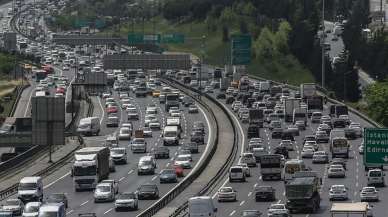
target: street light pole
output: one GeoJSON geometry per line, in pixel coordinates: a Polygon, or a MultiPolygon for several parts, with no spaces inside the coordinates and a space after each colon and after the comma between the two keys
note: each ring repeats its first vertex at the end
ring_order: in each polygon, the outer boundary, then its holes
{"type": "Polygon", "coordinates": [[[325,86],[325,51],[324,47],[325,39],[325,29],[324,18],[325,4],[325,0],[322,0],[322,34],[321,45],[322,59],[321,68],[321,85],[323,89],[325,86]]]}
{"type": "Polygon", "coordinates": [[[202,92],[202,67],[204,63],[205,42],[206,36],[204,35],[202,36],[201,47],[201,55],[200,59],[199,63],[200,61],[199,74],[199,95],[200,93],[199,97],[201,96],[202,92]]]}

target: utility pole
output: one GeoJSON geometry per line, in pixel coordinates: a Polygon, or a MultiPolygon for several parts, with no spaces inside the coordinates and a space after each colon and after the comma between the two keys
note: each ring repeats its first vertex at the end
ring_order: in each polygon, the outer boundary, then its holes
{"type": "Polygon", "coordinates": [[[324,47],[325,41],[325,26],[324,22],[325,4],[325,0],[322,0],[322,28],[321,45],[322,58],[321,71],[321,84],[322,88],[325,88],[325,51],[324,47]]]}

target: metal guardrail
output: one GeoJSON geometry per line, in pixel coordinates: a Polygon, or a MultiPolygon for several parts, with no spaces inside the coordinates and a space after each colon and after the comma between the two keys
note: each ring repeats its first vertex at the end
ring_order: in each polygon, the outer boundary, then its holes
{"type": "Polygon", "coordinates": [[[26,88],[30,86],[28,83],[27,85],[21,86],[17,86],[15,89],[17,92],[16,98],[14,102],[13,103],[11,110],[8,116],[10,117],[14,116],[18,103],[23,92],[26,88]]]}
{"type": "MultiPolygon", "coordinates": [[[[187,187],[199,176],[211,160],[217,148],[218,142],[218,123],[215,119],[217,129],[216,133],[217,136],[213,148],[209,154],[199,167],[191,176],[186,178],[175,187],[157,202],[136,217],[149,217],[155,214],[164,207],[170,202],[187,187]]],[[[229,114],[220,103],[207,95],[203,95],[213,102],[219,106],[227,115],[232,124],[235,137],[234,136],[234,140],[233,149],[222,168],[220,169],[214,177],[197,195],[203,195],[207,191],[213,187],[223,177],[223,173],[228,166],[233,160],[237,153],[238,140],[236,132],[236,128],[232,119],[229,114]]],[[[206,108],[212,115],[214,118],[214,114],[211,108],[202,101],[194,96],[192,92],[196,93],[198,96],[198,91],[190,87],[187,87],[173,80],[169,79],[165,79],[164,82],[176,87],[186,94],[193,97],[196,101],[206,108]]],[[[171,216],[178,216],[181,212],[187,208],[187,202],[178,207],[171,216]]]]}

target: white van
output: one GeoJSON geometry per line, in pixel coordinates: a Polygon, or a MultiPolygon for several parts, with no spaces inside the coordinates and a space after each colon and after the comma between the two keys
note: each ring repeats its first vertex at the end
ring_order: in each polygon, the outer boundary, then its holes
{"type": "Polygon", "coordinates": [[[193,197],[188,200],[189,213],[189,217],[201,217],[203,216],[216,217],[217,210],[218,209],[214,206],[212,198],[208,196],[201,196],[199,197],[193,197]]]}
{"type": "Polygon", "coordinates": [[[80,120],[77,130],[77,132],[82,134],[85,135],[98,135],[100,131],[100,119],[97,117],[87,117],[89,118],[84,118],[80,120]]]}
{"type": "Polygon", "coordinates": [[[23,201],[24,204],[31,201],[42,201],[43,199],[43,187],[42,178],[38,176],[33,176],[35,177],[25,177],[20,180],[18,188],[18,198],[23,201]]]}
{"type": "Polygon", "coordinates": [[[245,163],[250,167],[256,167],[256,159],[253,153],[243,153],[241,157],[241,163],[245,163]]]}
{"type": "Polygon", "coordinates": [[[179,145],[179,130],[177,126],[167,126],[164,128],[163,135],[163,144],[166,145],[179,145]]]}
{"type": "Polygon", "coordinates": [[[368,171],[367,176],[367,182],[368,186],[371,185],[376,185],[385,186],[385,182],[384,177],[385,176],[384,172],[380,169],[372,169],[368,171]]]}
{"type": "Polygon", "coordinates": [[[138,175],[147,174],[155,174],[155,170],[157,166],[155,159],[153,156],[144,156],[140,158],[138,164],[138,175]]]}
{"type": "Polygon", "coordinates": [[[245,172],[243,167],[241,166],[231,166],[229,170],[229,182],[238,181],[245,182],[245,172]]]}
{"type": "Polygon", "coordinates": [[[43,204],[39,209],[39,212],[38,217],[66,217],[66,213],[65,206],[63,203],[45,203],[47,204],[43,204]]]}

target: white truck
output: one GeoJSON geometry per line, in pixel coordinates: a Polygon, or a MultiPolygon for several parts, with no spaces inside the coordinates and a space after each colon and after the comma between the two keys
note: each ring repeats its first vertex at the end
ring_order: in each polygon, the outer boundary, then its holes
{"type": "Polygon", "coordinates": [[[72,173],[74,184],[75,191],[83,189],[94,189],[98,183],[100,181],[109,177],[109,162],[110,152],[108,147],[85,147],[75,152],[75,161],[72,168],[72,173]]]}
{"type": "Polygon", "coordinates": [[[306,99],[317,95],[316,92],[317,92],[316,88],[316,84],[314,83],[305,83],[300,85],[300,91],[301,97],[302,99],[306,99]]]}
{"type": "Polygon", "coordinates": [[[294,109],[296,108],[300,108],[300,101],[302,100],[293,98],[287,98],[289,99],[285,99],[284,104],[284,110],[285,118],[285,122],[292,122],[293,120],[294,109]]]}

